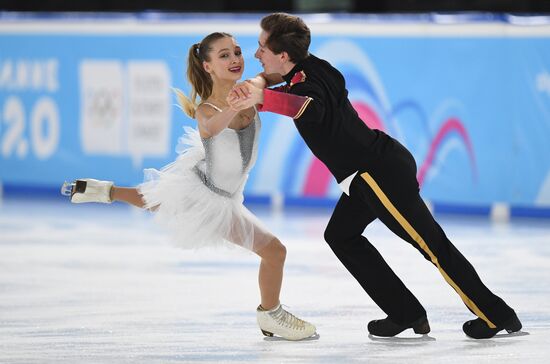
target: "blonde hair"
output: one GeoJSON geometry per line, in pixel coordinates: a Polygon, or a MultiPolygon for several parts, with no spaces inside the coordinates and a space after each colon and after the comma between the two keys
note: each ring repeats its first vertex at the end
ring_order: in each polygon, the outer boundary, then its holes
{"type": "Polygon", "coordinates": [[[196,97],[200,97],[200,101],[207,99],[211,95],[213,84],[210,74],[203,69],[203,61],[210,61],[211,44],[216,40],[227,37],[232,37],[231,34],[223,32],[215,32],[208,35],[199,43],[194,44],[189,48],[187,67],[187,79],[191,86],[190,97],[186,96],[184,92],[179,89],[174,89],[179,103],[183,111],[191,118],[195,118],[196,109],[199,104],[196,97]]]}

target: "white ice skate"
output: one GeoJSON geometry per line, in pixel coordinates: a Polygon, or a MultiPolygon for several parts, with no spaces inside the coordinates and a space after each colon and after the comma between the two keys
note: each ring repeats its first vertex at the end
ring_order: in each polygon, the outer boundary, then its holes
{"type": "Polygon", "coordinates": [[[287,311],[279,304],[279,305],[269,311],[263,310],[260,305],[257,309],[257,322],[263,334],[270,337],[276,335],[288,340],[301,340],[313,336],[316,332],[315,326],[305,321],[298,318],[287,311]]]}
{"type": "Polygon", "coordinates": [[[111,203],[112,201],[110,196],[113,183],[112,181],[102,181],[94,179],[78,179],[70,183],[65,181],[61,189],[62,194],[70,197],[70,202],[75,203],[97,202],[104,203],[111,203]]]}

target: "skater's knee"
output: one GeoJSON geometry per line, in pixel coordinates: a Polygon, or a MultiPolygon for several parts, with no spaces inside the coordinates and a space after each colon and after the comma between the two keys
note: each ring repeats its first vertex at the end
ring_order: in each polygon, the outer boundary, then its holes
{"type": "Polygon", "coordinates": [[[277,238],[273,238],[268,245],[257,253],[265,260],[271,264],[280,265],[284,264],[286,257],[287,252],[286,248],[277,238]]]}
{"type": "Polygon", "coordinates": [[[274,252],[273,255],[273,259],[277,262],[284,264],[284,263],[286,259],[287,251],[285,246],[276,238],[274,238],[271,244],[274,245],[273,248],[274,252]]]}

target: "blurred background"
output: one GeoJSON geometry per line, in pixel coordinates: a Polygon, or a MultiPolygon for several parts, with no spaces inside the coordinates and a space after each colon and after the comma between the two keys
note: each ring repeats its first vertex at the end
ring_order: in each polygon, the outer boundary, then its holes
{"type": "Polygon", "coordinates": [[[132,11],[155,10],[174,12],[233,12],[240,11],[263,12],[281,11],[290,12],[365,12],[374,13],[417,12],[448,11],[526,12],[550,12],[550,1],[546,0],[438,0],[394,0],[376,1],[354,0],[276,0],[254,1],[220,0],[203,1],[197,0],[161,0],[157,1],[149,0],[138,0],[134,1],[116,0],[73,1],[67,0],[47,0],[43,1],[35,0],[20,1],[14,0],[4,0],[0,2],[4,10],[37,11],[132,11]]]}
{"type": "MultiPolygon", "coordinates": [[[[344,74],[352,103],[365,123],[393,135],[409,148],[416,158],[423,196],[435,211],[494,216],[550,216],[550,13],[550,1],[392,1],[313,1],[309,0],[279,1],[5,1],[0,1],[0,179],[4,197],[32,194],[57,196],[61,182],[85,176],[112,180],[121,185],[134,185],[142,181],[144,168],[159,168],[173,160],[182,127],[196,125],[178,109],[171,87],[189,91],[185,76],[187,48],[212,31],[228,31],[234,34],[243,48],[246,62],[245,78],[262,70],[253,56],[261,17],[273,10],[300,13],[313,31],[311,51],[332,63],[344,74]]],[[[333,206],[341,191],[322,163],[313,157],[288,119],[264,113],[259,158],[246,187],[247,202],[285,206],[333,206]]]]}

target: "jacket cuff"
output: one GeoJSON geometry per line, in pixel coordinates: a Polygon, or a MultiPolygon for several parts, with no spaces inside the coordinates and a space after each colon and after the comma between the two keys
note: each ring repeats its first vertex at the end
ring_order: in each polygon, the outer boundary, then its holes
{"type": "Polygon", "coordinates": [[[303,113],[309,104],[313,99],[309,97],[296,95],[288,93],[274,91],[270,89],[264,89],[263,93],[264,99],[264,103],[257,106],[257,111],[267,111],[282,115],[288,116],[294,119],[298,119],[303,113]]]}

